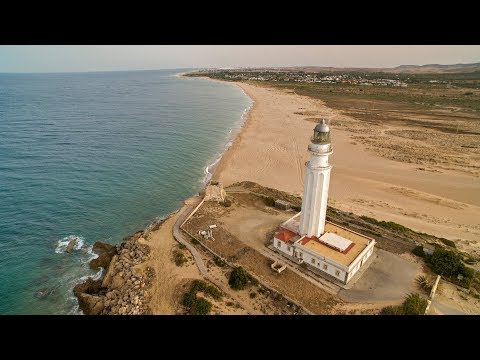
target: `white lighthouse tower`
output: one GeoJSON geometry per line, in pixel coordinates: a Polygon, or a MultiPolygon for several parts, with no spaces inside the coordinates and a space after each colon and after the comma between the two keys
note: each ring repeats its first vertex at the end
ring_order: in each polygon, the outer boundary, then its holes
{"type": "Polygon", "coordinates": [[[327,204],[331,167],[328,160],[333,151],[330,142],[330,129],[323,118],[320,123],[314,129],[314,134],[308,147],[310,154],[310,159],[306,164],[303,199],[300,218],[300,234],[309,237],[313,236],[319,237],[325,232],[325,225],[327,204]]]}

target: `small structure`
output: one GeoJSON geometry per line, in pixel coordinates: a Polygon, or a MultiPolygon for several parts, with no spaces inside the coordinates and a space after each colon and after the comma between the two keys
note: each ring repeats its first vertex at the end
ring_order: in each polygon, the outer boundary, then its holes
{"type": "Polygon", "coordinates": [[[289,202],[282,200],[278,199],[276,200],[275,201],[275,207],[282,210],[286,210],[290,209],[291,205],[289,202]]]}
{"type": "Polygon", "coordinates": [[[276,261],[271,264],[271,268],[278,273],[280,273],[284,270],[286,269],[286,264],[283,264],[277,261],[276,261]]]}
{"type": "Polygon", "coordinates": [[[204,201],[211,201],[224,202],[226,197],[226,193],[224,189],[223,188],[222,183],[218,182],[211,182],[205,189],[205,194],[204,201]]]}

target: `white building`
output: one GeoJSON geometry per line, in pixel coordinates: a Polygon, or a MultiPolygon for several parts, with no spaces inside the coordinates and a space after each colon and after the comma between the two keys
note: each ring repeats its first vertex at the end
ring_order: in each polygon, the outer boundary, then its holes
{"type": "Polygon", "coordinates": [[[329,275],[345,284],[349,282],[372,254],[375,244],[375,240],[330,222],[326,220],[327,201],[331,168],[327,158],[333,153],[330,141],[330,129],[323,119],[314,129],[314,134],[308,147],[310,158],[306,165],[303,199],[301,212],[297,214],[282,224],[274,236],[273,245],[282,255],[286,256],[299,263],[305,263],[318,272],[329,275]]]}

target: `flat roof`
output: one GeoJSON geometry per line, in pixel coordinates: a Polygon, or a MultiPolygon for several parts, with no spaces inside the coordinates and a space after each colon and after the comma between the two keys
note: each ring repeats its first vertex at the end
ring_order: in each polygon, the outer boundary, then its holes
{"type": "Polygon", "coordinates": [[[334,233],[329,232],[325,232],[319,239],[319,240],[327,245],[329,245],[335,249],[339,250],[340,252],[344,252],[353,242],[350,240],[344,238],[334,233]]]}
{"type": "Polygon", "coordinates": [[[321,242],[318,238],[314,237],[309,238],[305,237],[300,239],[299,244],[304,246],[310,250],[320,254],[329,259],[345,266],[349,266],[368,245],[371,239],[365,236],[361,235],[335,224],[326,221],[325,226],[325,232],[336,235],[352,242],[354,245],[345,253],[340,252],[321,242]]]}

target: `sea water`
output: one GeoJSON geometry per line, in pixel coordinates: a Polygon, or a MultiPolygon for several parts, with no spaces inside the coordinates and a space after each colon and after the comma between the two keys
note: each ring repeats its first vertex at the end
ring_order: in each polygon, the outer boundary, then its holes
{"type": "Polygon", "coordinates": [[[0,74],[0,314],[57,314],[78,313],[78,305],[72,291],[74,285],[89,276],[97,278],[103,273],[89,269],[87,262],[95,256],[91,250],[95,240],[116,244],[125,237],[179,208],[184,199],[197,193],[210,176],[212,167],[231,140],[232,134],[241,126],[245,112],[251,105],[251,100],[235,85],[194,78],[175,76],[180,71],[153,71],[35,74],[0,74]],[[70,239],[78,240],[71,253],[64,252],[70,239]]]}

